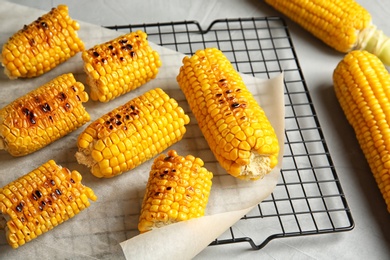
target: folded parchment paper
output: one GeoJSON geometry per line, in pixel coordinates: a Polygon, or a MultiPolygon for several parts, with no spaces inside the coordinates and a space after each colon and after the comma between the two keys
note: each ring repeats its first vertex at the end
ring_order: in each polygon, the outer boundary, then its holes
{"type": "MultiPolygon", "coordinates": [[[[156,79],[137,89],[108,103],[102,103],[90,101],[85,105],[93,120],[135,97],[155,87],[160,87],[177,100],[190,115],[191,121],[184,139],[172,147],[182,154],[190,153],[203,159],[206,167],[214,173],[213,185],[205,217],[172,225],[140,235],[137,230],[138,216],[149,171],[152,161],[147,162],[133,170],[111,179],[98,179],[91,175],[86,167],[77,164],[74,155],[76,151],[76,139],[85,126],[43,149],[32,154],[18,158],[11,157],[4,151],[0,151],[0,187],[29,172],[50,159],[66,167],[80,171],[83,176],[83,183],[93,188],[98,198],[89,208],[45,234],[15,250],[11,249],[6,242],[4,230],[0,230],[0,259],[124,259],[148,259],[166,256],[167,252],[173,253],[172,259],[188,259],[193,257],[272,192],[278,180],[283,151],[284,138],[284,112],[283,73],[269,81],[243,75],[244,80],[266,112],[277,132],[281,147],[279,166],[270,174],[263,179],[255,182],[241,181],[230,176],[218,165],[201,133],[182,93],[175,80],[184,55],[153,44],[154,48],[160,53],[163,64],[156,79]]],[[[78,81],[85,82],[80,54],[39,78],[10,80],[1,71],[0,76],[0,108],[4,106],[20,96],[61,74],[72,72],[78,81]]],[[[0,46],[15,32],[48,11],[51,7],[44,11],[0,1],[2,7],[0,11],[0,46]]],[[[88,48],[116,37],[121,33],[79,21],[81,27],[79,34],[88,48]]]]}

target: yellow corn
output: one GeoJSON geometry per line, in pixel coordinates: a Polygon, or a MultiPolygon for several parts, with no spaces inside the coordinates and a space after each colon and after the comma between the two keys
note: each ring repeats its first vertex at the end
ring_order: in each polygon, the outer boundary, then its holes
{"type": "Polygon", "coordinates": [[[161,61],[158,53],[151,48],[147,40],[147,34],[141,30],[123,35],[110,41],[96,46],[82,53],[82,58],[84,62],[84,69],[87,75],[87,84],[91,87],[91,91],[90,95],[92,100],[98,100],[102,102],[107,102],[138,87],[155,78],[161,65],[161,61]]]}
{"type": "Polygon", "coordinates": [[[185,125],[189,124],[189,117],[173,98],[171,98],[161,89],[157,88],[149,91],[106,114],[89,125],[80,135],[78,139],[78,151],[75,156],[78,162],[91,168],[91,173],[97,177],[103,177],[107,178],[115,176],[132,169],[155,156],[173,144],[181,140],[186,130],[185,125]]]}
{"type": "Polygon", "coordinates": [[[90,116],[84,108],[82,103],[88,101],[88,95],[84,90],[84,85],[76,81],[72,73],[68,73],[58,77],[14,101],[0,110],[0,150],[4,149],[14,156],[22,156],[36,151],[75,130],[90,120],[90,116]]]}
{"type": "Polygon", "coordinates": [[[390,76],[383,64],[376,56],[365,51],[353,51],[346,55],[336,68],[333,75],[334,87],[336,95],[343,110],[349,122],[353,128],[360,145],[387,205],[387,208],[390,213],[390,129],[389,125],[390,119],[390,76]]]}
{"type": "Polygon", "coordinates": [[[49,12],[28,25],[26,25],[16,33],[3,45],[1,61],[5,69],[5,73],[10,79],[21,78],[29,78],[38,76],[52,69],[61,63],[67,60],[84,49],[84,43],[78,38],[77,31],[80,27],[78,23],[70,18],[67,5],[60,5],[56,8],[54,8],[49,12]]]}
{"type": "Polygon", "coordinates": [[[175,150],[169,150],[167,155],[161,154],[155,159],[150,172],[140,214],[138,228],[141,233],[173,223],[199,217],[204,216],[212,184],[213,174],[205,168],[202,160],[191,155],[183,156],[178,155],[175,150]]]}
{"type": "Polygon", "coordinates": [[[74,216],[84,209],[90,206],[89,198],[94,201],[97,199],[92,189],[81,184],[82,177],[80,173],[57,165],[52,159],[36,169],[12,182],[0,189],[0,211],[6,219],[6,224],[5,228],[7,241],[14,249],[30,241],[40,235],[52,229],[59,224],[74,216]]]}
{"type": "Polygon", "coordinates": [[[366,50],[378,56],[385,64],[390,65],[390,39],[386,36],[373,25],[370,13],[363,7],[353,0],[266,0],[266,2],[298,24],[328,45],[337,50],[345,53],[354,50],[366,50]]]}
{"type": "Polygon", "coordinates": [[[185,57],[177,79],[180,87],[183,91],[203,134],[216,158],[224,169],[233,176],[245,179],[259,179],[266,175],[277,165],[279,146],[275,132],[264,112],[246,87],[241,77],[221,51],[214,48],[210,48],[203,50],[199,50],[191,57],[185,57]]]}

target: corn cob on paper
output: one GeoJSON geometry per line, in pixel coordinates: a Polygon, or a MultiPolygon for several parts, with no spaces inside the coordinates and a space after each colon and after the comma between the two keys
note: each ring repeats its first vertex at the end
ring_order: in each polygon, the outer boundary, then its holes
{"type": "MultiPolygon", "coordinates": [[[[0,222],[0,259],[70,259],[90,258],[99,259],[133,259],[163,257],[165,252],[174,252],[177,259],[188,259],[192,258],[272,192],[276,186],[282,161],[284,128],[284,103],[283,74],[267,81],[243,75],[243,81],[263,108],[275,130],[281,147],[277,165],[272,172],[259,181],[246,181],[235,178],[228,174],[217,162],[204,138],[202,133],[176,80],[184,55],[150,43],[152,48],[159,53],[162,63],[156,78],[134,90],[106,103],[88,101],[85,106],[91,117],[91,122],[130,100],[156,88],[160,88],[176,100],[190,118],[190,123],[186,126],[187,130],[182,140],[168,148],[184,155],[190,154],[203,160],[206,168],[214,174],[213,183],[204,217],[176,223],[141,234],[137,228],[142,201],[153,160],[148,161],[125,174],[107,179],[95,178],[86,166],[78,164],[74,155],[77,151],[77,138],[87,126],[84,126],[50,145],[50,149],[45,148],[24,157],[13,157],[4,151],[0,151],[0,187],[4,186],[51,159],[64,167],[80,172],[83,177],[83,184],[91,188],[99,199],[81,214],[32,241],[16,249],[9,246],[5,237],[5,232],[0,222]]],[[[84,83],[86,78],[83,68],[83,62],[79,54],[59,67],[39,77],[27,81],[18,79],[10,81],[4,74],[0,76],[0,108],[50,79],[64,73],[73,73],[76,79],[84,83]]],[[[1,2],[0,16],[4,20],[0,25],[0,44],[4,44],[5,40],[24,23],[46,12],[13,4],[8,2],[1,2]],[[19,14],[16,22],[13,18],[19,14]],[[12,14],[6,10],[13,10],[12,14]]],[[[80,27],[78,34],[85,44],[86,49],[120,36],[121,33],[79,21],[80,27]]]]}

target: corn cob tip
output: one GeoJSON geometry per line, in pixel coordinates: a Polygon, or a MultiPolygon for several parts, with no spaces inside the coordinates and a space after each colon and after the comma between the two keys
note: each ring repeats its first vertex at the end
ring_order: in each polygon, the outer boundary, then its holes
{"type": "Polygon", "coordinates": [[[377,56],[386,66],[390,66],[390,37],[386,36],[383,31],[377,29],[377,26],[372,25],[367,28],[361,31],[358,36],[357,44],[353,50],[365,50],[377,56]]]}

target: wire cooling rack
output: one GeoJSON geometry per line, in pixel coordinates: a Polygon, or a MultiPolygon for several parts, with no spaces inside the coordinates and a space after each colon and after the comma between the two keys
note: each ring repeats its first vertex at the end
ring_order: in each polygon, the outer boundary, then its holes
{"type": "Polygon", "coordinates": [[[270,78],[284,72],[285,94],[285,132],[284,155],[280,181],[272,194],[223,234],[210,244],[215,245],[243,242],[248,242],[253,249],[260,249],[273,239],[277,238],[308,235],[346,231],[353,229],[354,222],[330,155],[307,87],[294,49],[292,40],[284,20],[278,17],[268,17],[264,18],[245,18],[217,20],[211,23],[207,29],[203,29],[197,21],[188,21],[150,24],[137,24],[106,27],[125,32],[140,30],[147,32],[149,40],[155,43],[188,55],[192,54],[198,49],[210,47],[217,47],[227,56],[238,71],[262,78],[270,78]]]}

